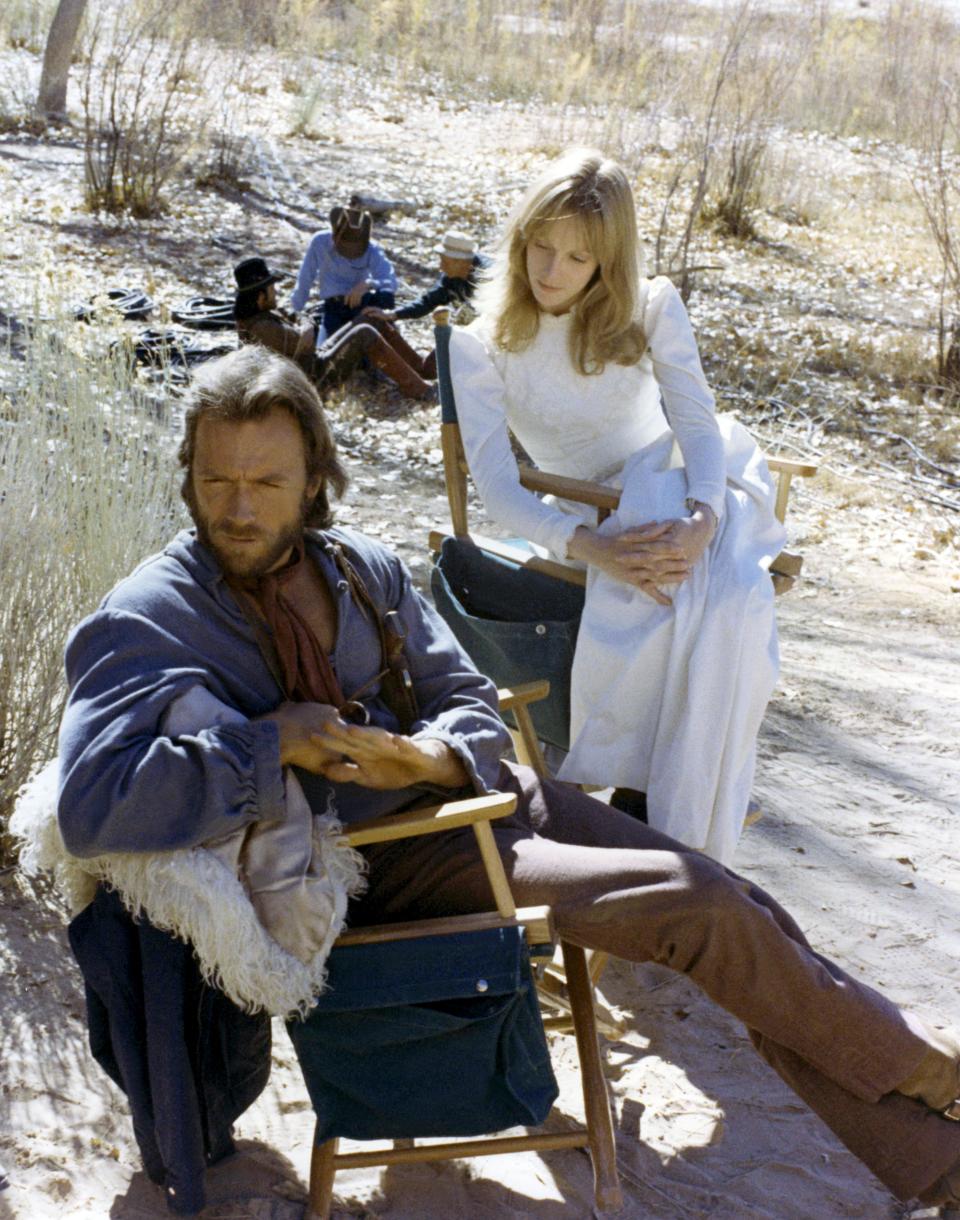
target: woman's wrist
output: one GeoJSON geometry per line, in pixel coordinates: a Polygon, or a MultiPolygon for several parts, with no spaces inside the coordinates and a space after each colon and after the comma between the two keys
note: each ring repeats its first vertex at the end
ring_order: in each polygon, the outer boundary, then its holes
{"type": "Polygon", "coordinates": [[[588,563],[596,551],[597,534],[586,525],[578,525],[568,540],[566,548],[566,558],[588,563]]]}
{"type": "Polygon", "coordinates": [[[710,528],[711,534],[715,532],[718,525],[718,518],[716,513],[708,503],[690,498],[686,501],[686,505],[690,519],[694,521],[704,521],[710,528]]]}

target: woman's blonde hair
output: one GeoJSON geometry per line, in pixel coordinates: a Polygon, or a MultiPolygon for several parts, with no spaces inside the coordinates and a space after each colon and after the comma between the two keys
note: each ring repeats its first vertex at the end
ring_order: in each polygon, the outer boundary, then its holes
{"type": "Polygon", "coordinates": [[[571,149],[545,167],[509,218],[494,265],[478,293],[477,307],[494,321],[493,342],[507,351],[522,351],[535,339],[540,323],[540,310],[532,293],[526,269],[526,245],[555,220],[573,218],[581,224],[587,248],[599,265],[577,304],[570,329],[570,355],[575,367],[584,374],[601,373],[607,362],[628,365],[639,362],[647,346],[637,311],[641,261],[633,196],[625,172],[619,164],[594,150],[571,149]]]}

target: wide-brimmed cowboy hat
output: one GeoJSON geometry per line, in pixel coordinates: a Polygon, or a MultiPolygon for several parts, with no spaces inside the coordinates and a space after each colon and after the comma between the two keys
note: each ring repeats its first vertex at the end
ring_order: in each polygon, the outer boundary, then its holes
{"type": "Polygon", "coordinates": [[[255,256],[244,259],[234,267],[234,275],[239,291],[250,292],[263,289],[274,283],[281,281],[288,277],[283,273],[272,271],[263,258],[255,256]]]}
{"type": "Polygon", "coordinates": [[[344,258],[353,259],[361,257],[366,251],[369,245],[372,222],[371,213],[359,209],[336,206],[330,212],[330,224],[335,248],[344,258]]]}
{"type": "Polygon", "coordinates": [[[472,261],[477,253],[477,247],[475,241],[469,236],[461,232],[449,231],[443,235],[442,242],[435,247],[435,252],[455,260],[472,261]]]}

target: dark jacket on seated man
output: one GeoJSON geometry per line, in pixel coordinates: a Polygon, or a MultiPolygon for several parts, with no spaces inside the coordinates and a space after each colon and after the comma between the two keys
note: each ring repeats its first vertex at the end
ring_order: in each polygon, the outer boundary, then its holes
{"type": "Polygon", "coordinates": [[[259,311],[248,317],[236,317],[236,328],[241,342],[255,342],[293,360],[309,375],[313,374],[315,364],[313,342],[306,346],[302,340],[302,331],[278,311],[269,309],[259,311]]]}
{"type": "Polygon", "coordinates": [[[432,287],[410,302],[395,309],[392,313],[393,320],[417,319],[427,316],[436,308],[446,306],[459,306],[472,300],[477,284],[477,274],[489,264],[489,259],[477,252],[473,240],[462,234],[451,232],[444,235],[443,241],[435,250],[440,256],[441,274],[432,287]]]}
{"type": "Polygon", "coordinates": [[[263,258],[251,257],[240,262],[233,271],[238,288],[235,297],[234,314],[237,331],[241,342],[256,342],[294,361],[311,377],[315,372],[315,352],[316,328],[311,322],[298,326],[287,316],[277,310],[276,283],[284,278],[281,274],[272,272],[263,258]]]}
{"type": "Polygon", "coordinates": [[[399,320],[408,320],[421,318],[429,315],[435,309],[443,306],[460,305],[472,299],[476,286],[476,273],[484,267],[483,255],[474,255],[472,269],[468,276],[452,276],[442,273],[433,286],[413,301],[399,307],[394,312],[394,319],[399,320]]]}

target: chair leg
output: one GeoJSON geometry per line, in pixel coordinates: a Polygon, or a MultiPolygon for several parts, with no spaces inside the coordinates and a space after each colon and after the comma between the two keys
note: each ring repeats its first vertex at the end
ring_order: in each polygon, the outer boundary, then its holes
{"type": "Polygon", "coordinates": [[[596,1204],[600,1211],[622,1207],[622,1197],[617,1170],[613,1127],[608,1094],[602,1071],[593,1004],[593,994],[584,949],[562,940],[561,946],[578,1050],[591,1155],[594,1171],[596,1204]]]}
{"type": "Polygon", "coordinates": [[[331,1212],[335,1169],[334,1159],[338,1149],[338,1140],[334,1138],[319,1144],[314,1142],[311,1159],[308,1206],[304,1220],[328,1220],[331,1212]]]}

